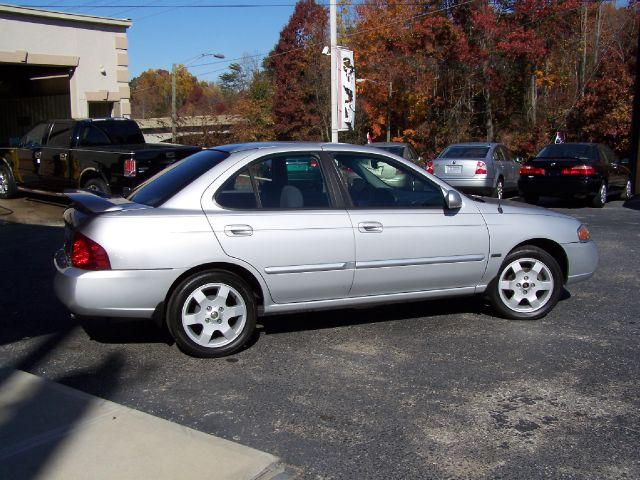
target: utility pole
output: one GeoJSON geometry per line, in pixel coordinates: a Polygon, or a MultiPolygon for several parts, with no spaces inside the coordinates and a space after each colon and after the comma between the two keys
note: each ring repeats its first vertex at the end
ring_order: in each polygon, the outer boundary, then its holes
{"type": "Polygon", "coordinates": [[[635,71],[635,86],[631,132],[631,165],[633,181],[635,184],[634,193],[638,193],[640,190],[640,109],[640,28],[638,34],[638,44],[635,71]]]}
{"type": "Polygon", "coordinates": [[[335,0],[330,1],[330,43],[331,65],[331,142],[338,142],[338,126],[337,111],[338,107],[337,102],[337,22],[337,13],[335,0]]]}
{"type": "Polygon", "coordinates": [[[392,86],[392,81],[389,81],[388,97],[387,108],[387,142],[391,142],[391,104],[393,91],[392,86]]]}
{"type": "Polygon", "coordinates": [[[587,0],[583,0],[582,7],[581,30],[581,52],[582,56],[580,68],[580,96],[584,97],[585,90],[586,76],[587,48],[586,37],[587,39],[587,31],[588,9],[587,0]]]}
{"type": "Polygon", "coordinates": [[[173,63],[172,66],[172,82],[171,86],[172,90],[172,103],[171,120],[171,124],[172,142],[176,143],[177,140],[176,127],[177,116],[176,111],[176,84],[177,68],[177,64],[173,63]]]}

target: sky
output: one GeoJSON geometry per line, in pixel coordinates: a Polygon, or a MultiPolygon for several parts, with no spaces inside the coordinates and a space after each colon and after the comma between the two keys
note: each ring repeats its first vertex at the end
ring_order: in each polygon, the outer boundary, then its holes
{"type": "Polygon", "coordinates": [[[150,68],[170,69],[172,63],[186,63],[202,53],[222,53],[226,58],[222,60],[211,57],[189,62],[194,65],[210,62],[222,62],[217,64],[190,68],[191,73],[206,81],[215,81],[232,60],[246,55],[267,54],[277,42],[280,30],[288,21],[293,11],[294,0],[162,0],[158,1],[144,0],[36,0],[10,3],[18,5],[39,6],[46,5],[45,9],[75,13],[131,19],[134,23],[128,31],[129,57],[129,70],[131,78],[150,68]],[[230,5],[247,4],[256,5],[277,4],[286,6],[249,8],[131,8],[131,5],[176,5],[180,4],[230,5]]]}

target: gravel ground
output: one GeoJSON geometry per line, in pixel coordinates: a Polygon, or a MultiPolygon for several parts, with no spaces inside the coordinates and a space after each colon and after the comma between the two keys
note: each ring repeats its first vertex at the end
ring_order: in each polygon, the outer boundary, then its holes
{"type": "Polygon", "coordinates": [[[0,366],[13,366],[138,409],[280,456],[300,478],[595,478],[640,478],[640,350],[639,346],[640,308],[637,301],[640,265],[640,202],[612,202],[600,210],[559,203],[548,206],[579,218],[589,227],[600,249],[601,265],[593,280],[572,286],[565,299],[543,321],[515,322],[493,317],[482,299],[459,299],[266,318],[250,347],[233,357],[211,361],[186,357],[153,325],[142,322],[79,327],[52,293],[52,255],[62,242],[62,228],[55,226],[62,209],[48,205],[34,208],[32,200],[0,201],[0,366]]]}

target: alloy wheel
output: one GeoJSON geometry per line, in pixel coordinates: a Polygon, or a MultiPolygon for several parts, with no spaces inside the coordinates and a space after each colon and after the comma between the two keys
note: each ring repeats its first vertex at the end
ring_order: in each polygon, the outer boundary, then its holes
{"type": "Polygon", "coordinates": [[[222,347],[229,344],[239,337],[245,327],[247,316],[247,307],[240,293],[232,287],[223,283],[211,283],[200,286],[188,296],[183,305],[181,317],[183,329],[191,340],[203,347],[212,348],[222,347]]]}
{"type": "Polygon", "coordinates": [[[520,258],[507,265],[500,274],[498,287],[500,299],[511,310],[521,313],[533,313],[544,307],[551,299],[554,288],[554,279],[550,269],[544,262],[535,258],[520,258]]]}
{"type": "Polygon", "coordinates": [[[497,184],[496,189],[496,196],[498,199],[502,199],[503,198],[504,190],[503,184],[500,180],[497,184]]]}
{"type": "Polygon", "coordinates": [[[602,204],[605,204],[607,201],[607,188],[606,184],[603,183],[599,191],[600,200],[602,204]]]}
{"type": "Polygon", "coordinates": [[[7,174],[4,168],[0,168],[0,194],[6,194],[9,190],[9,179],[7,174]]]}
{"type": "Polygon", "coordinates": [[[632,184],[631,180],[627,180],[627,182],[625,188],[625,198],[630,199],[632,196],[632,184]]]}

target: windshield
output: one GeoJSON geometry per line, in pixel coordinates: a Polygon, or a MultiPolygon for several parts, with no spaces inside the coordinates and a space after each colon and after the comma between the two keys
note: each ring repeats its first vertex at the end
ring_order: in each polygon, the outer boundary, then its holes
{"type": "Polygon", "coordinates": [[[459,158],[464,159],[469,158],[473,159],[478,158],[485,158],[490,147],[476,146],[453,146],[448,148],[441,154],[441,158],[459,158]]]}
{"type": "Polygon", "coordinates": [[[398,156],[403,157],[404,150],[404,146],[375,146],[374,144],[375,147],[386,151],[390,153],[398,156]]]}
{"type": "Polygon", "coordinates": [[[164,203],[171,198],[196,179],[229,156],[229,152],[222,152],[214,150],[204,150],[188,157],[181,161],[157,174],[132,192],[128,199],[134,202],[154,207],[157,207],[164,203]]]}
{"type": "Polygon", "coordinates": [[[92,125],[96,127],[109,138],[112,144],[119,145],[125,145],[144,144],[145,142],[143,135],[137,124],[133,121],[129,120],[102,120],[92,122],[92,125]]]}
{"type": "Polygon", "coordinates": [[[553,144],[545,147],[540,151],[536,157],[540,159],[555,158],[573,158],[583,160],[596,160],[597,156],[596,147],[592,145],[578,144],[553,144]]]}

